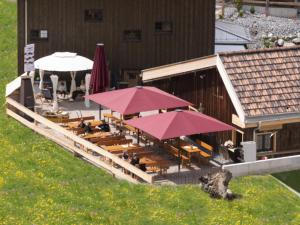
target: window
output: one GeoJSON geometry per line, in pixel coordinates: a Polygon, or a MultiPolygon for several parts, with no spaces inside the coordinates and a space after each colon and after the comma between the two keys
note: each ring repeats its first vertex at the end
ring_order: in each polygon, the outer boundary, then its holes
{"type": "Polygon", "coordinates": [[[84,14],[84,18],[85,22],[102,22],[103,18],[103,10],[101,9],[88,9],[86,10],[85,10],[84,14]]]}
{"type": "Polygon", "coordinates": [[[274,136],[277,136],[273,134],[275,133],[264,133],[260,134],[257,134],[256,139],[257,148],[257,152],[260,152],[273,151],[274,143],[274,136]]]}
{"type": "Polygon", "coordinates": [[[156,22],[155,25],[155,32],[158,33],[172,33],[173,31],[173,26],[172,22],[156,22]]]}
{"type": "Polygon", "coordinates": [[[141,30],[125,30],[123,34],[123,40],[129,42],[137,42],[141,41],[142,37],[142,35],[141,30]]]}
{"type": "Polygon", "coordinates": [[[47,41],[48,39],[48,30],[42,29],[43,30],[36,29],[34,29],[30,31],[30,40],[33,41],[44,41],[42,40],[47,41]]]}

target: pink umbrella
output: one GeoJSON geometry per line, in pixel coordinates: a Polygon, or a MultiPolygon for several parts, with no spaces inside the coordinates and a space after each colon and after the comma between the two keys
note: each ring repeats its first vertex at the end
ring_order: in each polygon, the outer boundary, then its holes
{"type": "Polygon", "coordinates": [[[86,98],[106,107],[122,114],[123,115],[128,115],[137,113],[142,112],[155,110],[160,109],[169,109],[173,108],[184,107],[192,105],[192,103],[190,103],[177,97],[160,90],[154,87],[135,87],[113,91],[96,94],[88,96],[86,98]]]}
{"type": "Polygon", "coordinates": [[[198,112],[190,111],[177,110],[175,111],[169,112],[161,114],[134,119],[126,121],[127,124],[137,128],[143,131],[160,140],[163,140],[196,134],[205,133],[225,131],[234,129],[233,127],[224,123],[213,118],[198,112]]]}
{"type": "Polygon", "coordinates": [[[97,44],[96,50],[95,51],[94,62],[93,66],[91,79],[90,84],[90,93],[94,94],[102,92],[106,91],[105,90],[109,85],[108,69],[105,56],[104,49],[104,45],[102,44],[97,44]]]}

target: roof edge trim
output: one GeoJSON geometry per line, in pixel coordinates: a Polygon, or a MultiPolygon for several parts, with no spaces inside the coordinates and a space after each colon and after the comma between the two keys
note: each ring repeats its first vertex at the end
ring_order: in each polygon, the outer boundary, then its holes
{"type": "Polygon", "coordinates": [[[227,73],[223,63],[219,55],[217,55],[217,68],[225,86],[229,95],[233,105],[237,112],[238,116],[242,122],[245,122],[245,113],[242,107],[242,105],[234,88],[227,73]]]}

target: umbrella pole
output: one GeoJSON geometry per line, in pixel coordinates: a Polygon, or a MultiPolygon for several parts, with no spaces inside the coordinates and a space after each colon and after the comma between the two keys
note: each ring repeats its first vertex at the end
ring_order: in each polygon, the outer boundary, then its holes
{"type": "Polygon", "coordinates": [[[178,138],[177,140],[178,152],[179,150],[178,155],[178,172],[180,172],[181,164],[181,154],[180,143],[180,139],[178,138]]]}
{"type": "Polygon", "coordinates": [[[139,145],[140,141],[140,130],[138,128],[137,137],[137,142],[139,145]]]}
{"type": "Polygon", "coordinates": [[[102,108],[101,104],[100,106],[99,104],[99,120],[101,120],[102,116],[101,114],[102,108]]]}

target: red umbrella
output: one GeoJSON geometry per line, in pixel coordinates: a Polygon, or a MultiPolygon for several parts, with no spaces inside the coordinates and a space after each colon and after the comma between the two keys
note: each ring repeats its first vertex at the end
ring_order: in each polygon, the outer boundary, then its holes
{"type": "Polygon", "coordinates": [[[160,109],[168,109],[173,108],[184,107],[192,105],[192,104],[188,102],[177,97],[160,90],[154,87],[135,87],[113,91],[101,93],[93,95],[87,96],[86,98],[106,107],[122,114],[127,115],[148,111],[160,109]]]}
{"type": "Polygon", "coordinates": [[[97,44],[96,50],[95,51],[94,62],[93,66],[91,79],[90,84],[90,93],[94,94],[102,92],[106,91],[105,90],[109,85],[108,69],[105,56],[104,49],[104,45],[102,44],[97,44]]]}
{"type": "Polygon", "coordinates": [[[233,127],[224,123],[213,118],[198,112],[190,111],[177,110],[175,111],[169,112],[161,114],[134,119],[126,121],[127,124],[137,128],[149,134],[154,137],[158,138],[159,140],[163,140],[196,134],[205,133],[225,131],[234,129],[233,127]]]}

